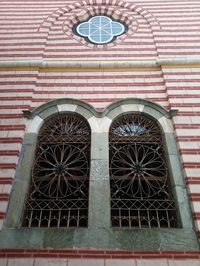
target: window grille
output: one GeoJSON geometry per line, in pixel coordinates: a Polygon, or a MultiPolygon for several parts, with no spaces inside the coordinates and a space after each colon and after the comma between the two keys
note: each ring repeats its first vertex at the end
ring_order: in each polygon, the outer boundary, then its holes
{"type": "Polygon", "coordinates": [[[32,172],[32,176],[28,198],[26,203],[23,221],[23,226],[28,227],[86,227],[88,222],[88,195],[89,179],[90,157],[90,129],[88,123],[82,118],[73,114],[60,114],[47,120],[41,129],[39,133],[34,162],[32,172]]]}
{"type": "Polygon", "coordinates": [[[138,114],[126,114],[114,121],[110,129],[109,135],[110,147],[110,170],[111,202],[111,212],[112,226],[115,227],[143,228],[164,227],[168,228],[177,227],[176,211],[175,204],[170,186],[168,169],[164,153],[163,142],[161,132],[157,123],[145,117],[138,114]]]}

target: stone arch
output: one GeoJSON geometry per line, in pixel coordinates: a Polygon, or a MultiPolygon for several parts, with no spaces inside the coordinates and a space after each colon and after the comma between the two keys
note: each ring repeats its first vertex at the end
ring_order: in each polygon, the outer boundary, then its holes
{"type": "Polygon", "coordinates": [[[73,10],[79,8],[83,7],[88,6],[96,5],[100,7],[102,5],[109,6],[113,6],[125,8],[135,11],[143,17],[149,24],[152,30],[161,30],[161,26],[157,19],[146,9],[140,6],[138,6],[132,3],[127,3],[123,1],[117,0],[119,1],[111,0],[107,1],[101,0],[85,0],[77,2],[76,2],[67,6],[58,9],[51,14],[43,21],[38,30],[40,32],[48,32],[52,25],[58,18],[62,16],[66,13],[68,13],[73,10]]]}

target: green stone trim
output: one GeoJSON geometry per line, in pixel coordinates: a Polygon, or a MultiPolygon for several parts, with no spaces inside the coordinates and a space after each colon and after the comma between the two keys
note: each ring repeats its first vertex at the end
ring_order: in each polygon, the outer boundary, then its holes
{"type": "Polygon", "coordinates": [[[168,111],[164,108],[156,103],[142,99],[136,98],[126,98],[128,99],[124,99],[111,104],[112,105],[107,106],[103,113],[104,115],[110,117],[108,118],[112,118],[115,116],[111,113],[115,112],[115,113],[117,112],[119,116],[121,113],[115,110],[117,107],[121,107],[123,105],[128,105],[126,104],[135,105],[139,105],[137,104],[143,105],[146,110],[146,113],[144,109],[144,112],[144,113],[149,114],[156,119],[157,119],[152,112],[156,113],[158,117],[164,116],[167,118],[171,118],[176,115],[177,111],[176,109],[168,111]]]}
{"type": "Polygon", "coordinates": [[[162,250],[176,250],[199,251],[199,245],[196,236],[193,230],[189,229],[121,229],[121,230],[110,228],[105,226],[105,227],[86,228],[74,229],[44,229],[40,228],[34,229],[35,228],[3,229],[0,233],[0,248],[94,248],[122,250],[149,251],[162,250]]]}
{"type": "MultiPolygon", "coordinates": [[[[58,104],[59,105],[66,104],[70,104],[77,105],[79,109],[80,108],[82,107],[80,114],[82,114],[83,109],[86,113],[86,110],[91,114],[90,117],[94,115],[94,116],[98,117],[101,113],[102,112],[97,112],[92,106],[86,103],[79,100],[66,98],[61,98],[63,99],[58,99],[50,101],[36,108],[32,111],[30,111],[24,110],[23,113],[25,117],[29,119],[33,118],[37,115],[41,115],[45,112],[50,112],[47,110],[52,110],[51,108],[53,107],[57,109],[58,104]]],[[[87,116],[86,118],[88,118],[87,116]]],[[[57,111],[58,113],[58,110],[57,111]]]]}
{"type": "MultiPolygon", "coordinates": [[[[149,107],[150,109],[149,110],[154,110],[155,113],[156,111],[161,114],[167,118],[171,118],[176,115],[177,111],[176,109],[168,111],[164,108],[156,103],[141,99],[137,98],[129,98],[118,101],[107,106],[104,111],[100,112],[95,110],[94,107],[89,104],[76,99],[62,98],[63,99],[58,99],[50,101],[36,108],[32,111],[26,110],[23,111],[25,117],[29,119],[33,118],[37,115],[41,116],[43,118],[42,116],[43,112],[52,107],[58,108],[57,107],[57,105],[68,104],[78,105],[78,110],[80,110],[81,115],[83,111],[83,115],[84,117],[84,112],[88,116],[85,118],[89,118],[93,116],[98,117],[102,117],[106,116],[110,118],[112,118],[115,116],[110,113],[113,112],[119,112],[114,110],[115,109],[124,105],[130,104],[131,105],[138,105],[136,104],[144,105],[145,108],[149,107]],[[89,112],[92,115],[88,115],[89,112]],[[88,112],[85,111],[88,110],[88,112]]],[[[120,108],[121,112],[123,111],[120,108]]],[[[147,112],[148,113],[148,109],[147,112]]]]}
{"type": "Polygon", "coordinates": [[[23,213],[24,205],[26,198],[27,193],[29,189],[29,184],[31,176],[31,171],[34,158],[35,154],[35,150],[37,141],[37,135],[32,133],[30,133],[25,135],[22,145],[22,147],[18,164],[16,172],[15,177],[8,208],[4,225],[4,227],[9,228],[13,228],[20,227],[21,225],[21,221],[23,213]]]}

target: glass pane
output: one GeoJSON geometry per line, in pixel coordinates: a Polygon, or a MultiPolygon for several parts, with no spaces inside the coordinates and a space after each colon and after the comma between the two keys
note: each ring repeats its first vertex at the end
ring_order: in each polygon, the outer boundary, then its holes
{"type": "Polygon", "coordinates": [[[94,16],[87,21],[82,23],[78,26],[77,31],[81,36],[86,37],[92,42],[98,44],[103,44],[108,43],[113,40],[114,37],[122,34],[125,29],[124,25],[118,22],[113,21],[111,18],[104,16],[94,16]]]}

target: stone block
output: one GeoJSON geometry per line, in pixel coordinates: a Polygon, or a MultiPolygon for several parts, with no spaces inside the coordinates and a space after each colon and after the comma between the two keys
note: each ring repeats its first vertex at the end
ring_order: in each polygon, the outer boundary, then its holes
{"type": "Polygon", "coordinates": [[[33,133],[37,134],[38,133],[40,128],[42,125],[44,120],[40,117],[39,116],[35,116],[30,125],[28,129],[28,133],[33,133]]]}
{"type": "Polygon", "coordinates": [[[136,263],[134,259],[109,259],[105,260],[105,266],[136,266],[136,263]]]}
{"type": "Polygon", "coordinates": [[[75,111],[77,112],[75,113],[78,113],[87,119],[91,118],[93,115],[89,110],[81,106],[78,106],[75,111]]]}
{"type": "Polygon", "coordinates": [[[40,118],[45,119],[51,116],[52,115],[59,113],[58,112],[57,106],[54,106],[50,107],[39,113],[39,117],[42,117],[40,118]]]}
{"type": "Polygon", "coordinates": [[[29,144],[27,145],[35,144],[37,140],[37,134],[35,133],[28,133],[24,135],[23,141],[23,145],[29,144]]]}
{"type": "Polygon", "coordinates": [[[150,106],[145,106],[143,110],[143,113],[147,114],[152,117],[156,120],[159,120],[162,116],[163,118],[163,114],[150,106]]]}
{"type": "Polygon", "coordinates": [[[7,264],[7,259],[4,259],[0,258],[0,266],[8,266],[10,264],[7,264]]]}
{"type": "Polygon", "coordinates": [[[158,229],[150,229],[152,230],[146,229],[141,229],[143,230],[137,229],[128,230],[130,229],[117,230],[116,228],[117,240],[117,247],[118,249],[133,250],[133,249],[138,251],[143,250],[158,250],[160,247],[160,230],[158,229]]]}
{"type": "Polygon", "coordinates": [[[91,160],[90,175],[90,180],[109,180],[109,162],[106,160],[91,160]]]}
{"type": "Polygon", "coordinates": [[[123,113],[123,111],[121,107],[122,106],[120,106],[116,107],[116,108],[111,110],[107,115],[107,117],[108,117],[113,120],[114,119],[123,113]]]}
{"type": "Polygon", "coordinates": [[[22,229],[5,229],[0,232],[0,248],[41,248],[43,243],[43,240],[44,230],[40,229],[20,228],[22,229]]]}
{"type": "MultiPolygon", "coordinates": [[[[34,259],[30,258],[12,258],[14,259],[9,259],[8,262],[7,266],[33,266],[34,264],[34,259]]],[[[1,263],[0,265],[1,266],[1,263]]]]}
{"type": "Polygon", "coordinates": [[[174,131],[171,120],[167,118],[164,116],[163,116],[159,118],[158,121],[161,126],[163,131],[166,133],[173,133],[174,131]]]}
{"type": "Polygon", "coordinates": [[[72,229],[52,228],[44,231],[44,240],[43,244],[44,248],[49,247],[58,248],[62,248],[73,247],[74,243],[74,235],[75,229],[72,229]]]}
{"type": "MultiPolygon", "coordinates": [[[[92,133],[99,133],[100,131],[100,126],[98,122],[98,118],[97,118],[94,116],[93,116],[88,119],[88,120],[91,130],[92,133]]],[[[100,117],[99,119],[101,119],[100,117]]]]}
{"type": "Polygon", "coordinates": [[[104,260],[102,259],[69,259],[68,262],[68,266],[104,266],[104,260]]]}
{"type": "Polygon", "coordinates": [[[179,209],[179,213],[181,220],[181,225],[185,228],[193,228],[192,218],[191,211],[189,204],[189,202],[186,188],[185,188],[181,186],[175,186],[173,189],[173,194],[177,196],[176,197],[177,205],[179,209]]]}
{"type": "Polygon", "coordinates": [[[178,149],[174,133],[165,133],[164,137],[165,147],[165,154],[173,155],[177,155],[178,157],[179,152],[178,154],[178,149]]]}
{"type": "Polygon", "coordinates": [[[195,232],[191,229],[174,228],[172,229],[162,229],[160,232],[160,249],[167,250],[194,250],[199,250],[199,246],[195,232]]]}
{"type": "Polygon", "coordinates": [[[174,186],[184,186],[183,177],[183,173],[181,169],[181,165],[180,163],[179,156],[175,154],[170,154],[167,158],[169,170],[169,175],[171,179],[171,185],[174,186]]]}
{"type": "MultiPolygon", "coordinates": [[[[55,259],[41,258],[37,258],[36,260],[35,258],[34,266],[67,266],[67,259],[55,259]]],[[[23,265],[25,266],[25,264],[23,265]]]]}
{"type": "Polygon", "coordinates": [[[77,248],[91,248],[110,249],[116,249],[116,244],[117,238],[116,240],[116,235],[111,229],[107,227],[95,228],[91,228],[89,227],[88,229],[76,230],[75,234],[75,238],[74,247],[77,248]]]}
{"type": "Polygon", "coordinates": [[[137,266],[168,266],[167,259],[150,259],[152,260],[148,259],[138,259],[136,260],[137,266]]]}
{"type": "Polygon", "coordinates": [[[183,260],[168,260],[168,266],[192,266],[190,265],[195,266],[200,266],[200,260],[190,259],[185,259],[183,260]]]}
{"type": "Polygon", "coordinates": [[[111,220],[110,215],[110,189],[109,180],[105,181],[106,180],[100,180],[98,181],[91,181],[90,184],[89,198],[89,202],[92,202],[89,207],[89,227],[110,227],[111,220]]]}
{"type": "Polygon", "coordinates": [[[73,104],[61,104],[57,106],[59,112],[75,112],[75,111],[77,107],[77,105],[73,104]]]}
{"type": "Polygon", "coordinates": [[[124,113],[132,112],[141,113],[143,111],[144,107],[144,105],[140,104],[134,105],[136,104],[125,104],[121,106],[123,114],[124,113]]]}
{"type": "Polygon", "coordinates": [[[91,145],[91,159],[95,159],[108,160],[109,156],[109,152],[108,137],[108,133],[104,133],[98,134],[99,133],[94,133],[92,134],[91,145]]]}

